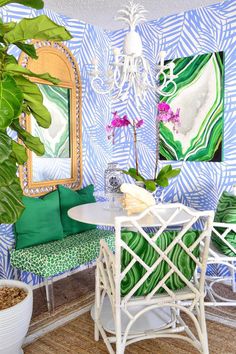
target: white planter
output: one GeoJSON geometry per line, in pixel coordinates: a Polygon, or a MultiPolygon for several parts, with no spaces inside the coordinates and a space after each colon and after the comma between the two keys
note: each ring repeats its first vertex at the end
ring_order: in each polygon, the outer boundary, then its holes
{"type": "Polygon", "coordinates": [[[0,354],[23,354],[22,346],[23,342],[28,330],[32,314],[33,296],[31,287],[22,282],[13,280],[0,280],[0,287],[6,286],[11,287],[16,287],[24,289],[28,294],[26,298],[22,301],[14,306],[4,310],[0,310],[0,354]]]}

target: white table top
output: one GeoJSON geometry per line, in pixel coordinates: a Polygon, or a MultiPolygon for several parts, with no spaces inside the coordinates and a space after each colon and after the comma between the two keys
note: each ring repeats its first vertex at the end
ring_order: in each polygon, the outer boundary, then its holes
{"type": "MultiPolygon", "coordinates": [[[[68,210],[69,217],[80,222],[98,225],[103,226],[115,226],[115,217],[120,216],[127,216],[126,210],[120,209],[108,209],[108,203],[102,202],[97,202],[95,203],[85,204],[74,207],[68,210]]],[[[183,224],[189,221],[189,215],[185,211],[181,211],[172,221],[168,226],[174,226],[183,224]]],[[[147,215],[147,216],[138,222],[144,227],[151,227],[160,226],[157,221],[157,219],[151,215],[147,215]]],[[[173,210],[168,209],[164,210],[160,210],[162,219],[167,219],[173,214],[173,210]]]]}

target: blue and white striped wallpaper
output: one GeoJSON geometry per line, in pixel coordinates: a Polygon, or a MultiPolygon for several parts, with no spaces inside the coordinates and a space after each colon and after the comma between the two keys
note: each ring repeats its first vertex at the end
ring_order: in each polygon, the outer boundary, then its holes
{"type": "MultiPolygon", "coordinates": [[[[144,54],[154,66],[159,50],[166,50],[168,58],[175,58],[217,51],[225,51],[225,90],[223,162],[219,163],[207,162],[172,162],[177,166],[183,167],[181,173],[170,185],[165,191],[165,201],[179,201],[198,209],[215,209],[219,197],[223,190],[228,189],[236,182],[236,151],[235,147],[236,133],[236,86],[236,4],[235,0],[229,0],[211,6],[178,14],[142,24],[138,29],[143,37],[144,54]]],[[[114,146],[107,141],[104,127],[111,120],[111,112],[116,111],[121,114],[127,114],[130,118],[141,117],[145,122],[144,126],[140,129],[138,137],[139,141],[140,167],[143,174],[151,177],[154,169],[155,151],[155,119],[157,98],[151,93],[138,111],[131,96],[126,102],[111,102],[108,96],[98,95],[92,90],[88,74],[93,56],[98,56],[101,69],[105,68],[108,62],[112,47],[122,47],[125,30],[108,32],[96,27],[54,13],[48,10],[36,11],[15,4],[0,10],[4,21],[16,20],[25,17],[31,17],[41,13],[45,13],[56,22],[67,27],[73,36],[72,40],[66,43],[69,48],[77,59],[81,73],[82,84],[83,144],[83,185],[94,183],[97,191],[103,191],[103,174],[108,161],[117,161],[123,169],[134,165],[132,146],[127,141],[131,142],[131,135],[129,130],[123,131],[118,135],[114,146]]],[[[9,250],[14,244],[12,226],[0,225],[0,278],[7,278],[13,276],[9,261],[9,250]]],[[[23,274],[21,279],[28,283],[37,284],[39,279],[29,274],[23,274]]],[[[18,56],[18,51],[11,51],[14,55],[18,56]]]]}

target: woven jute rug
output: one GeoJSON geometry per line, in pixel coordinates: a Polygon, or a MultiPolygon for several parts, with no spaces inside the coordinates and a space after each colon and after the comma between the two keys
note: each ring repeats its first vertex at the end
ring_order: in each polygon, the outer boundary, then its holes
{"type": "MultiPolygon", "coordinates": [[[[89,312],[91,307],[94,302],[94,267],[75,274],[65,279],[55,282],[54,286],[55,304],[56,308],[54,314],[50,315],[47,310],[46,304],[45,291],[42,287],[34,291],[34,312],[28,336],[26,341],[25,354],[55,354],[62,354],[67,353],[80,354],[93,353],[93,354],[108,353],[102,341],[98,343],[93,340],[93,323],[89,312]]],[[[210,353],[225,354],[231,354],[236,353],[236,339],[235,332],[236,322],[236,309],[231,307],[206,307],[206,313],[209,320],[207,322],[209,337],[210,349],[210,353]]],[[[165,354],[176,353],[178,354],[197,353],[196,350],[184,342],[174,340],[159,339],[161,340],[145,341],[133,345],[127,348],[126,353],[140,353],[165,354]]],[[[224,285],[217,285],[217,292],[229,298],[233,296],[229,287],[224,285]]]]}
{"type": "MultiPolygon", "coordinates": [[[[47,334],[33,343],[24,348],[24,353],[29,354],[107,354],[108,352],[102,338],[96,343],[94,339],[94,328],[90,313],[86,313],[62,327],[47,334]]],[[[199,354],[199,352],[189,344],[180,340],[159,338],[161,339],[149,340],[144,340],[127,347],[125,354],[199,354]]],[[[209,348],[210,354],[235,354],[236,342],[235,329],[223,325],[212,321],[207,321],[208,336],[209,342],[209,348]]]]}
{"type": "MultiPolygon", "coordinates": [[[[221,300],[219,298],[215,297],[215,298],[217,305],[216,307],[210,306],[206,306],[205,309],[206,313],[206,317],[211,320],[236,328],[236,306],[220,306],[220,302],[221,300]]],[[[224,284],[220,283],[216,283],[213,287],[214,291],[219,295],[227,299],[236,301],[236,293],[233,293],[232,290],[231,286],[224,284]]],[[[206,302],[211,301],[209,297],[209,296],[206,296],[206,302]]],[[[235,351],[236,353],[236,348],[235,351]]]]}
{"type": "Polygon", "coordinates": [[[35,334],[38,336],[43,335],[46,331],[59,326],[72,319],[89,310],[94,302],[94,276],[95,268],[91,268],[72,275],[64,279],[58,281],[54,283],[54,288],[55,310],[53,314],[49,314],[47,308],[45,291],[44,287],[33,290],[34,303],[33,314],[28,336],[31,336],[35,334]]]}

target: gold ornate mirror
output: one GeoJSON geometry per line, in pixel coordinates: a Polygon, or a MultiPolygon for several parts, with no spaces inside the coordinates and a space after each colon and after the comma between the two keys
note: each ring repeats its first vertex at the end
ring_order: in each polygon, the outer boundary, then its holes
{"type": "Polygon", "coordinates": [[[43,95],[43,102],[50,112],[52,120],[51,126],[47,129],[39,127],[36,123],[33,116],[21,118],[21,125],[34,136],[38,136],[44,144],[45,148],[45,154],[40,157],[28,150],[28,160],[24,166],[20,168],[20,176],[23,190],[25,195],[41,195],[46,193],[55,189],[57,184],[63,184],[71,188],[76,189],[80,187],[82,182],[82,148],[81,143],[82,139],[81,122],[81,85],[78,67],[75,59],[70,51],[62,44],[46,41],[36,41],[34,42],[38,57],[35,61],[24,53],[20,55],[19,61],[22,66],[26,67],[36,73],[41,73],[48,72],[53,76],[61,80],[58,86],[54,86],[41,79],[31,78],[37,84],[43,95]]]}

